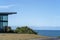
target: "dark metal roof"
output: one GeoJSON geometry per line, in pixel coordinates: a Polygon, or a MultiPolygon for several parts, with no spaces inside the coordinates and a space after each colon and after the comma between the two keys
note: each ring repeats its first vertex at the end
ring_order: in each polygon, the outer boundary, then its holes
{"type": "Polygon", "coordinates": [[[16,14],[18,12],[0,12],[0,15],[7,15],[12,14],[16,14]]]}

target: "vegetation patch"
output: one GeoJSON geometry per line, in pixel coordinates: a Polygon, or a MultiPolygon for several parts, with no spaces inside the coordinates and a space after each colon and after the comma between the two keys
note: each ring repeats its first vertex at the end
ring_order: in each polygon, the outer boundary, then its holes
{"type": "Polygon", "coordinates": [[[38,34],[36,32],[27,26],[18,27],[14,30],[10,28],[12,27],[9,26],[5,26],[0,32],[1,33],[14,33],[25,34],[38,34]]]}

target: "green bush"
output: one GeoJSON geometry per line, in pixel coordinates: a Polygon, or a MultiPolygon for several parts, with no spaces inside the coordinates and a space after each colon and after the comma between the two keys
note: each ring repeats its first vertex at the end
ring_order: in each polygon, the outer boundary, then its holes
{"type": "Polygon", "coordinates": [[[10,26],[5,26],[0,32],[1,33],[16,33],[27,34],[38,34],[36,32],[27,26],[18,27],[14,30],[12,30],[10,26]]]}
{"type": "Polygon", "coordinates": [[[17,27],[15,31],[17,33],[28,34],[38,34],[36,32],[27,26],[22,26],[24,27],[17,27]]]}

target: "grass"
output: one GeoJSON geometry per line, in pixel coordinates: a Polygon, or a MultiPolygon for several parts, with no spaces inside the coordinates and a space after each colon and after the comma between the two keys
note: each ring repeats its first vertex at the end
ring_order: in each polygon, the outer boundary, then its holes
{"type": "Polygon", "coordinates": [[[47,37],[35,35],[36,34],[10,34],[6,33],[4,34],[0,34],[0,40],[27,40],[37,38],[47,38],[47,37]]]}

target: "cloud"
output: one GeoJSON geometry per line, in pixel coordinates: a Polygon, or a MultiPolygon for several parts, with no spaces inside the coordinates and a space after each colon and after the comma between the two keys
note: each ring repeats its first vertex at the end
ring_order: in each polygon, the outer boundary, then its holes
{"type": "Polygon", "coordinates": [[[14,6],[15,5],[2,5],[1,7],[0,5],[0,9],[8,9],[14,6]]]}

